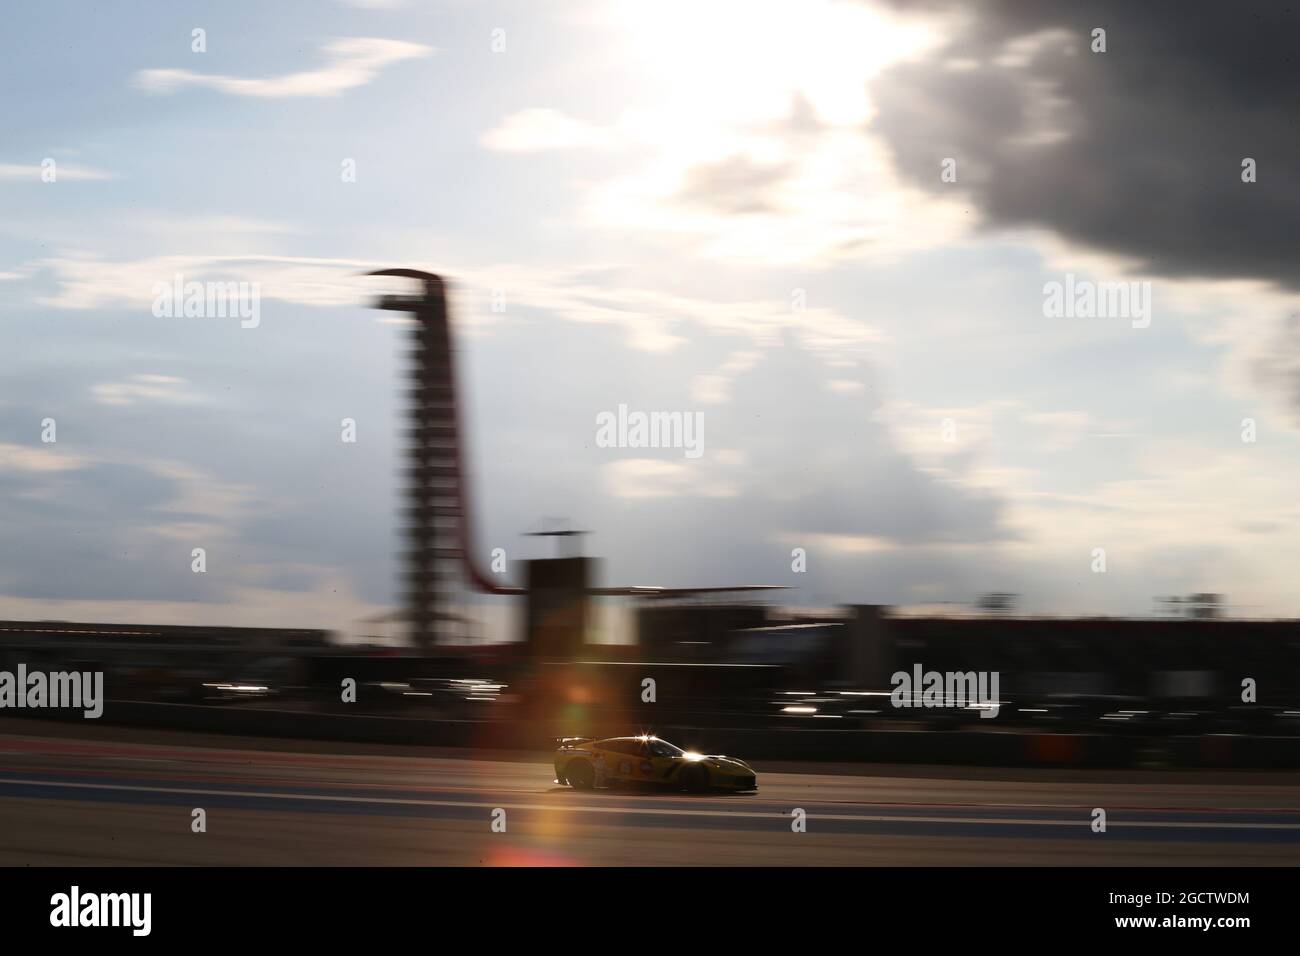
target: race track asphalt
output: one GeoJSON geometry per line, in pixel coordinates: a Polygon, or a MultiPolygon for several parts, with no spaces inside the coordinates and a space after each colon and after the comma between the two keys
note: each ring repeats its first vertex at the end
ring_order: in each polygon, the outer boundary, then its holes
{"type": "Polygon", "coordinates": [[[1300,861],[1300,774],[996,770],[852,765],[756,765],[759,793],[703,796],[619,791],[576,792],[556,784],[545,754],[490,754],[209,736],[8,719],[0,721],[0,865],[889,865],[1293,865],[1300,861]],[[196,807],[206,813],[206,833],[191,829],[196,807]],[[1096,808],[1105,809],[1106,831],[1093,831],[1096,808]],[[804,833],[791,827],[797,809],[807,817],[804,833]]]}

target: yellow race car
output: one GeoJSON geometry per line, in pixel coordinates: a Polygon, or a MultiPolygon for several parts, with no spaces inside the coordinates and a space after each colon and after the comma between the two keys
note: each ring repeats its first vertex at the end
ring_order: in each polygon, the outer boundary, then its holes
{"type": "Polygon", "coordinates": [[[601,739],[578,737],[557,738],[558,747],[554,754],[555,782],[581,790],[624,785],[648,785],[695,792],[722,790],[734,792],[758,790],[755,771],[744,761],[734,758],[688,752],[654,736],[644,735],[601,739]]]}

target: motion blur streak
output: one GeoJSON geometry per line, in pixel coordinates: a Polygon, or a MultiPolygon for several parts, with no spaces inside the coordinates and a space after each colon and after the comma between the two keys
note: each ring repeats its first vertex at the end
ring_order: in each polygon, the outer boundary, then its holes
{"type": "Polygon", "coordinates": [[[501,754],[501,759],[465,759],[436,752],[367,746],[199,737],[108,729],[101,733],[8,720],[0,723],[0,825],[8,835],[0,865],[260,864],[279,865],[483,865],[498,866],[715,864],[870,865],[957,864],[1291,864],[1300,846],[1300,774],[1237,775],[1203,772],[1180,774],[1176,781],[1157,773],[873,768],[811,765],[801,774],[761,764],[762,794],[697,797],[622,791],[579,794],[553,784],[550,764],[530,755],[501,754]],[[199,805],[207,810],[209,835],[190,833],[190,810],[199,805]],[[1092,807],[1107,808],[1108,832],[1094,834],[1089,825],[1092,807]],[[807,833],[792,833],[789,812],[796,806],[808,811],[807,833]],[[506,809],[506,832],[490,829],[493,808],[506,809]]]}

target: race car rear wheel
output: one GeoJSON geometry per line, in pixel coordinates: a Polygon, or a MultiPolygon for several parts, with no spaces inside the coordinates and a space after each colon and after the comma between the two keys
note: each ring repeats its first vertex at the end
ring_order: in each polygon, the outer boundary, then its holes
{"type": "Polygon", "coordinates": [[[566,775],[569,785],[575,789],[582,790],[589,790],[594,787],[595,777],[595,772],[590,762],[583,760],[575,760],[569,764],[566,770],[566,775]]]}
{"type": "Polygon", "coordinates": [[[709,786],[709,773],[707,768],[694,763],[684,768],[679,778],[681,785],[686,792],[699,793],[707,791],[709,786]]]}

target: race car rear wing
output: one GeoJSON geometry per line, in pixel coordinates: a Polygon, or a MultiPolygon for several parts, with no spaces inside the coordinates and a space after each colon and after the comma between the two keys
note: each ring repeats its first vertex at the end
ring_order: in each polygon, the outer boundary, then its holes
{"type": "Polygon", "coordinates": [[[597,738],[587,737],[558,737],[554,739],[559,747],[564,747],[589,742],[597,738]]]}

